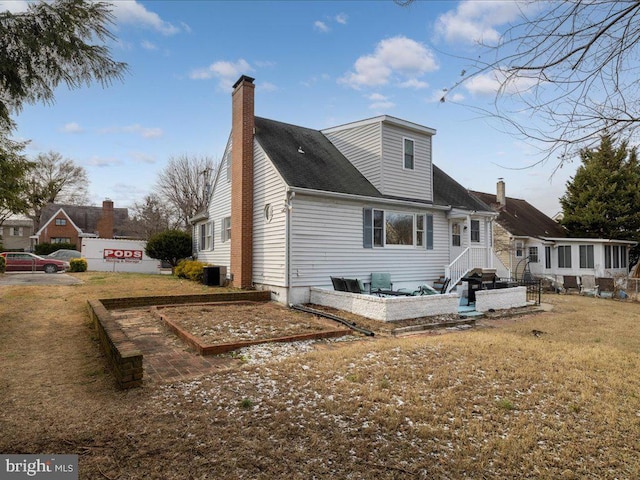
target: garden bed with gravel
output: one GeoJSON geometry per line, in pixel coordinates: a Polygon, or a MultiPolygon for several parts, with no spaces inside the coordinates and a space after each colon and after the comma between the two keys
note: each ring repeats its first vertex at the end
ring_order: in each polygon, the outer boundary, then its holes
{"type": "Polygon", "coordinates": [[[351,331],[329,320],[306,313],[292,310],[275,302],[229,302],[207,304],[154,307],[156,314],[173,330],[202,354],[213,354],[222,353],[253,344],[276,341],[292,341],[333,337],[351,333],[351,331]]]}

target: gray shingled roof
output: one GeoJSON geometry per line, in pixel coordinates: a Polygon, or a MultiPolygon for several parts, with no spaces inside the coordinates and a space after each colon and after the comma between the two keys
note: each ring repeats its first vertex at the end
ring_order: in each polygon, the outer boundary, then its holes
{"type": "Polygon", "coordinates": [[[492,211],[491,207],[482,201],[469,194],[468,190],[454,180],[435,165],[433,165],[434,202],[436,205],[450,205],[454,207],[475,211],[492,211]]]}
{"type": "Polygon", "coordinates": [[[564,228],[552,219],[524,200],[510,197],[506,197],[506,207],[500,208],[496,201],[496,195],[481,192],[471,191],[472,194],[484,202],[490,205],[499,215],[495,221],[513,235],[518,236],[541,237],[567,237],[566,232],[564,228]]]}
{"type": "MultiPolygon", "coordinates": [[[[97,224],[102,215],[102,206],[85,206],[57,204],[49,204],[44,207],[41,217],[40,226],[41,228],[61,207],[78,228],[79,228],[85,233],[97,233],[97,224]]],[[[130,234],[127,225],[129,217],[127,208],[114,208],[114,235],[119,236],[125,236],[130,234]]]]}
{"type": "MultiPolygon", "coordinates": [[[[263,118],[255,117],[255,138],[267,154],[286,183],[291,186],[308,189],[372,197],[389,198],[399,198],[382,195],[332,143],[323,133],[319,131],[263,118]],[[300,154],[299,147],[304,152],[300,154]]],[[[489,207],[468,193],[466,189],[434,165],[434,204],[457,207],[479,211],[492,211],[489,207]]],[[[407,201],[421,201],[411,198],[402,198],[407,201]]]]}
{"type": "Polygon", "coordinates": [[[381,197],[380,193],[342,154],[320,131],[257,117],[255,117],[255,137],[269,157],[287,184],[294,187],[374,197],[381,197]],[[299,147],[305,153],[299,153],[299,147]]]}

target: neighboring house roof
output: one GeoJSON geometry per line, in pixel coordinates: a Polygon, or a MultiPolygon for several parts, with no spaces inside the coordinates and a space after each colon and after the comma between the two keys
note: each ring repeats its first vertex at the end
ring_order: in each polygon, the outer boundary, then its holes
{"type": "Polygon", "coordinates": [[[54,214],[50,216],[46,222],[40,228],[35,234],[37,236],[41,235],[45,229],[59,214],[63,214],[69,220],[71,225],[78,233],[78,234],[82,234],[82,231],[68,215],[63,208],[59,208],[54,214]]]}
{"type": "MultiPolygon", "coordinates": [[[[75,225],[84,233],[97,233],[97,226],[103,212],[103,206],[86,206],[55,204],[48,204],[43,210],[40,225],[44,225],[62,209],[75,225]]],[[[114,220],[114,236],[125,236],[131,233],[127,230],[128,216],[128,208],[113,208],[114,220]]]]}
{"type": "Polygon", "coordinates": [[[542,237],[555,237],[564,238],[567,236],[564,228],[552,219],[524,200],[510,197],[506,197],[505,206],[499,206],[496,202],[496,195],[474,191],[470,192],[485,203],[492,206],[491,207],[500,214],[495,221],[510,233],[515,236],[542,237]]]}
{"type": "MultiPolygon", "coordinates": [[[[322,132],[315,130],[259,117],[255,117],[255,137],[284,180],[289,186],[308,189],[370,197],[389,198],[399,198],[382,195],[378,190],[335,146],[322,132]]],[[[476,211],[492,211],[491,208],[469,194],[467,190],[438,168],[433,165],[434,204],[456,207],[476,211]]],[[[404,198],[398,200],[417,201],[410,198],[404,198]]]]}

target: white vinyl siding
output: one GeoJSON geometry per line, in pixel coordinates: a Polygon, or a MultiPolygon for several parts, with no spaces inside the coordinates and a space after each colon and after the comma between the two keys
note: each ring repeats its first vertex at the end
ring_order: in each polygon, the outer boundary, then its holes
{"type": "Polygon", "coordinates": [[[382,123],[382,183],[379,189],[383,194],[407,198],[426,200],[432,200],[432,183],[431,176],[432,172],[431,157],[431,136],[424,134],[417,134],[397,126],[382,123]],[[404,168],[404,138],[410,138],[414,142],[413,169],[404,168]]]}
{"type": "Polygon", "coordinates": [[[360,126],[324,134],[338,149],[376,188],[381,189],[382,185],[381,170],[381,159],[382,155],[381,142],[381,123],[375,123],[370,125],[360,126]]]}
{"type": "MultiPolygon", "coordinates": [[[[213,250],[201,250],[198,254],[198,260],[213,265],[230,266],[230,242],[221,242],[221,228],[223,228],[223,218],[231,216],[231,183],[226,181],[226,162],[220,162],[212,187],[211,197],[208,209],[208,213],[209,221],[212,222],[212,233],[213,250]]],[[[223,158],[226,158],[230,146],[229,142],[223,158]]],[[[199,234],[197,237],[199,241],[199,234]]]]}
{"type": "Polygon", "coordinates": [[[403,287],[403,282],[407,282],[406,288],[417,288],[420,284],[435,281],[443,272],[443,266],[449,263],[449,243],[448,223],[444,212],[413,209],[402,209],[412,213],[433,214],[433,250],[422,248],[363,248],[363,209],[367,207],[381,210],[390,209],[384,205],[368,205],[358,202],[339,201],[318,197],[303,196],[299,194],[295,196],[291,219],[291,286],[330,286],[330,276],[354,277],[368,282],[371,272],[389,272],[395,287],[403,287]]]}
{"type": "Polygon", "coordinates": [[[253,265],[253,281],[257,284],[280,286],[286,286],[286,185],[260,146],[258,144],[254,150],[254,188],[253,265]],[[267,204],[271,215],[269,220],[265,214],[267,204]]]}

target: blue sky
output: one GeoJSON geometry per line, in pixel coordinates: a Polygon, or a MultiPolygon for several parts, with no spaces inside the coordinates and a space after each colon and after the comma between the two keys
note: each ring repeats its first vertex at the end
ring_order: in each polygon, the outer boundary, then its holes
{"type": "MultiPolygon", "coordinates": [[[[541,158],[531,146],[498,130],[500,126],[455,102],[438,102],[443,89],[455,83],[469,63],[461,59],[477,56],[476,39],[494,40],[507,21],[513,20],[518,5],[509,1],[421,1],[402,8],[392,1],[234,1],[119,1],[113,2],[115,43],[109,44],[114,58],[128,63],[130,70],[123,81],[104,89],[98,85],[71,91],[64,87],[58,88],[54,105],[28,105],[17,117],[17,138],[31,140],[26,154],[55,151],[83,166],[90,176],[90,201],[98,206],[105,197],[113,199],[117,207],[128,207],[151,192],[158,174],[172,155],[207,155],[220,160],[230,131],[231,86],[242,73],[256,78],[256,115],[315,129],[319,129],[386,114],[437,129],[433,147],[434,163],[467,188],[494,193],[497,178],[505,178],[507,195],[525,199],[550,216],[560,211],[558,200],[577,165],[568,165],[553,175],[554,161],[524,170],[541,158]]],[[[496,83],[488,77],[481,77],[452,92],[459,103],[483,107],[491,104],[496,83]]],[[[27,2],[0,2],[0,8],[20,11],[27,2]]]]}

